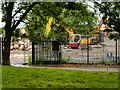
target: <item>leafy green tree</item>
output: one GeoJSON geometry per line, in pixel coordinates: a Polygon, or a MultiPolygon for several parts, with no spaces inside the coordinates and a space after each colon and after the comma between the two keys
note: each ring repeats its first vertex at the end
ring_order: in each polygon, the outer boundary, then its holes
{"type": "MultiPolygon", "coordinates": [[[[68,23],[71,22],[70,23],[70,26],[72,26],[72,22],[69,21],[71,21],[73,18],[75,21],[74,17],[71,17],[71,19],[68,19],[67,22],[61,17],[60,16],[63,10],[66,9],[69,13],[66,14],[69,15],[71,13],[70,10],[74,10],[72,11],[78,10],[78,11],[82,9],[82,10],[87,17],[86,11],[87,12],[85,8],[85,11],[82,3],[70,2],[51,2],[47,3],[43,2],[30,2],[32,3],[24,2],[19,3],[13,2],[3,2],[2,5],[3,17],[2,21],[5,22],[5,36],[4,41],[5,39],[4,48],[5,46],[3,53],[3,60],[2,64],[6,65],[10,65],[10,50],[11,36],[12,36],[14,31],[19,24],[23,21],[27,21],[25,20],[28,19],[29,22],[27,22],[28,24],[27,29],[29,33],[29,36],[32,36],[37,39],[41,39],[40,37],[43,36],[43,33],[45,29],[46,23],[50,16],[54,17],[56,20],[61,21],[66,25],[69,25],[68,23]],[[27,17],[25,16],[30,12],[29,16],[27,17]],[[35,5],[36,7],[33,9],[32,9],[35,5]],[[24,19],[25,17],[26,17],[26,19],[24,19]],[[34,34],[35,32],[37,34],[34,34]],[[37,37],[37,36],[41,36],[39,37],[37,37]],[[45,22],[44,20],[45,18],[45,22]],[[40,29],[40,33],[39,31],[40,29]],[[32,33],[33,31],[34,33],[32,33]]],[[[74,30],[76,30],[75,32],[77,33],[77,29],[74,30]]],[[[90,20],[88,19],[89,20],[86,19],[87,20],[86,22],[90,20]]],[[[75,29],[73,27],[71,28],[75,29]]],[[[31,40],[33,39],[32,37],[31,40]]],[[[76,15],[78,15],[77,13],[76,15]]],[[[87,18],[89,18],[88,16],[87,18]]],[[[74,24],[76,24],[75,22],[74,24]]],[[[60,37],[60,34],[59,35],[60,37]]]]}
{"type": "Polygon", "coordinates": [[[5,22],[5,33],[4,44],[4,48],[2,60],[3,60],[2,63],[2,64],[6,65],[10,65],[10,51],[11,37],[13,33],[13,32],[20,23],[31,9],[36,5],[36,2],[32,3],[28,3],[28,4],[26,3],[18,4],[14,2],[3,2],[2,4],[2,8],[3,16],[2,21],[5,22]],[[21,14],[20,15],[18,18],[17,14],[21,14]]]}
{"type": "MultiPolygon", "coordinates": [[[[101,3],[95,2],[95,5],[97,5],[99,10],[102,14],[108,18],[108,22],[107,22],[109,27],[111,30],[108,29],[107,31],[112,31],[110,30],[118,32],[118,37],[117,38],[119,38],[120,34],[119,28],[120,18],[120,10],[119,6],[120,8],[120,3],[118,2],[103,2],[101,3]]],[[[113,34],[113,35],[109,37],[112,39],[116,38],[116,35],[117,34],[113,34]]]]}
{"type": "Polygon", "coordinates": [[[77,33],[83,35],[88,34],[89,35],[93,35],[93,34],[95,31],[94,27],[96,24],[97,17],[93,17],[92,14],[94,13],[87,10],[87,6],[83,6],[84,10],[83,8],[83,12],[81,8],[81,10],[69,10],[71,11],[65,10],[62,16],[61,14],[61,17],[63,17],[63,21],[66,22],[67,25],[73,29],[74,33],[77,33]]]}
{"type": "MultiPolygon", "coordinates": [[[[94,31],[95,31],[94,27],[95,25],[95,21],[97,18],[92,16],[93,12],[91,12],[87,10],[87,6],[81,3],[75,3],[67,2],[69,3],[54,2],[50,2],[48,3],[41,3],[40,5],[36,5],[33,9],[32,11],[28,16],[26,22],[27,20],[27,28],[29,33],[29,37],[31,41],[37,41],[41,40],[41,37],[42,35],[44,39],[44,34],[48,20],[50,17],[51,16],[55,19],[53,20],[57,22],[56,23],[62,22],[62,24],[69,27],[73,29],[74,33],[84,34],[88,34],[93,35],[94,31]],[[38,32],[39,34],[39,35],[35,33],[38,32]],[[37,20],[37,25],[36,23],[37,20]],[[72,5],[72,9],[71,7],[72,5]],[[36,18],[38,19],[35,19],[36,18]],[[34,40],[35,39],[37,40],[34,40]]],[[[54,39],[56,39],[63,42],[67,41],[68,36],[69,36],[67,32],[65,31],[63,27],[59,26],[53,25],[51,27],[51,31],[49,35],[49,38],[54,39]]]]}

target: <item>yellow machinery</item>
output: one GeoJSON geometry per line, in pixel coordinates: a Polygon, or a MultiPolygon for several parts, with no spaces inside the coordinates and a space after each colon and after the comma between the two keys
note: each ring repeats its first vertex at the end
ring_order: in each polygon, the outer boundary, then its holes
{"type": "Polygon", "coordinates": [[[107,17],[103,17],[96,29],[96,32],[94,32],[99,34],[100,33],[100,29],[102,25],[102,24],[106,24],[106,27],[107,29],[108,27],[106,23],[107,23],[107,17]]]}
{"type": "Polygon", "coordinates": [[[94,37],[94,41],[98,42],[99,43],[100,42],[101,34],[100,29],[103,24],[107,25],[104,27],[107,29],[108,29],[107,22],[107,17],[103,17],[96,29],[95,33],[93,34],[95,34],[94,37]]]}
{"type": "Polygon", "coordinates": [[[51,25],[53,24],[57,24],[55,25],[60,26],[60,25],[69,33],[69,37],[71,40],[74,34],[73,30],[70,28],[60,23],[56,23],[53,19],[54,18],[50,17],[47,24],[46,29],[46,33],[45,31],[46,38],[49,34],[51,29],[51,25]]]}
{"type": "Polygon", "coordinates": [[[107,23],[107,18],[105,17],[103,17],[96,29],[95,31],[95,35],[92,37],[91,38],[87,35],[81,35],[81,40],[80,44],[84,45],[91,44],[96,44],[100,43],[101,34],[100,29],[102,25],[102,24],[106,24],[106,27],[104,28],[108,29],[108,27],[106,23],[107,23]]]}
{"type": "Polygon", "coordinates": [[[51,25],[54,24],[57,26],[61,26],[62,27],[68,32],[69,36],[69,44],[71,47],[72,48],[78,48],[79,46],[79,45],[81,38],[80,34],[74,34],[73,30],[67,26],[63,25],[62,22],[57,23],[52,19],[54,18],[50,17],[47,24],[46,29],[45,36],[47,37],[49,34],[51,29],[51,25]],[[76,39],[77,36],[77,41],[76,39]]]}
{"type": "Polygon", "coordinates": [[[74,48],[78,48],[80,43],[82,45],[92,44],[96,44],[97,41],[99,44],[100,33],[101,35],[100,30],[100,29],[102,25],[102,24],[106,24],[106,28],[108,28],[106,22],[107,18],[106,17],[102,18],[102,19],[96,29],[94,37],[91,38],[87,35],[74,34],[73,30],[67,26],[66,27],[63,23],[62,25],[62,22],[60,22],[56,23],[53,19],[53,17],[50,17],[46,26],[45,36],[47,37],[49,35],[51,28],[51,27],[54,23],[56,26],[60,26],[64,28],[64,30],[66,30],[68,32],[69,36],[69,44],[72,48],[76,47],[74,48]]]}
{"type": "Polygon", "coordinates": [[[84,45],[91,44],[91,38],[87,35],[83,35],[81,36],[81,40],[80,44],[84,45]]]}

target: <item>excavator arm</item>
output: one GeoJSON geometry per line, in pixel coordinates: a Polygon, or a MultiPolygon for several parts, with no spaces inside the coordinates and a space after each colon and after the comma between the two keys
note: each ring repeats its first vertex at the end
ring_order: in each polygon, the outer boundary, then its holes
{"type": "Polygon", "coordinates": [[[73,30],[70,28],[66,26],[62,25],[63,28],[68,32],[70,40],[71,38],[72,40],[72,38],[74,34],[73,30]]]}
{"type": "Polygon", "coordinates": [[[102,41],[100,39],[101,35],[100,29],[103,24],[107,25],[106,26],[106,28],[108,28],[107,23],[107,17],[103,17],[96,29],[94,37],[96,39],[93,41],[98,43],[102,41]]]}
{"type": "Polygon", "coordinates": [[[71,40],[74,34],[73,30],[67,26],[66,26],[62,24],[61,23],[61,22],[56,23],[53,18],[54,17],[50,17],[46,26],[45,36],[47,37],[49,34],[50,33],[52,24],[55,24],[56,26],[60,26],[64,28],[65,31],[66,29],[67,33],[68,31],[69,37],[71,40]]]}
{"type": "Polygon", "coordinates": [[[107,18],[105,17],[103,17],[99,24],[96,28],[94,37],[88,38],[88,41],[87,38],[89,36],[85,35],[81,36],[81,42],[80,43],[84,45],[87,44],[95,44],[100,42],[99,37],[100,39],[101,32],[100,34],[100,29],[103,24],[106,24],[106,27],[107,29],[108,27],[106,23],[107,22],[107,18]]]}
{"type": "Polygon", "coordinates": [[[100,22],[96,29],[95,33],[98,34],[100,33],[100,29],[102,25],[102,24],[106,24],[107,23],[107,19],[108,18],[104,17],[103,18],[100,22]]]}
{"type": "Polygon", "coordinates": [[[53,22],[53,18],[51,17],[50,17],[46,26],[45,34],[46,38],[49,34],[51,29],[51,26],[53,22]]]}
{"type": "Polygon", "coordinates": [[[52,18],[54,17],[50,17],[46,26],[45,36],[48,37],[49,34],[51,30],[51,26],[53,25],[60,26],[66,31],[68,32],[69,36],[69,44],[71,48],[78,48],[81,38],[80,34],[74,34],[73,30],[67,26],[65,25],[61,22],[56,21],[52,18]],[[77,40],[76,38],[77,36],[77,40]]]}

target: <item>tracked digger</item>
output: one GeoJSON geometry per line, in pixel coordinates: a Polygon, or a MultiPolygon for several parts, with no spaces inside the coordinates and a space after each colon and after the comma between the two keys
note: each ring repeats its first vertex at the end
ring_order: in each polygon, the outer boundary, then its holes
{"type": "Polygon", "coordinates": [[[102,34],[100,30],[101,26],[104,24],[106,29],[108,29],[107,21],[107,17],[103,17],[99,24],[96,28],[94,35],[93,39],[92,37],[93,41],[92,39],[93,43],[94,44],[98,44],[104,41],[102,39],[102,34]]]}
{"type": "Polygon", "coordinates": [[[57,22],[52,18],[54,17],[50,17],[46,26],[45,36],[47,37],[49,34],[51,30],[51,26],[53,25],[60,26],[66,31],[68,32],[69,36],[69,40],[68,47],[73,48],[71,49],[76,49],[80,46],[79,45],[81,38],[80,34],[74,34],[73,30],[67,26],[65,25],[61,22],[57,22]]]}
{"type": "Polygon", "coordinates": [[[102,24],[106,24],[106,27],[107,29],[108,27],[106,23],[107,23],[107,18],[105,17],[103,17],[98,26],[97,26],[93,37],[90,37],[87,35],[74,34],[74,31],[72,30],[73,29],[65,25],[61,22],[57,22],[59,21],[55,22],[57,21],[52,18],[54,17],[50,17],[46,26],[45,34],[46,38],[49,34],[51,30],[51,26],[53,25],[60,26],[66,31],[68,32],[69,36],[69,41],[68,45],[69,47],[74,49],[75,47],[75,49],[78,48],[79,48],[79,43],[81,45],[85,45],[89,44],[90,45],[91,44],[96,45],[94,44],[99,44],[101,41],[101,36],[100,29],[102,25],[102,24]]]}

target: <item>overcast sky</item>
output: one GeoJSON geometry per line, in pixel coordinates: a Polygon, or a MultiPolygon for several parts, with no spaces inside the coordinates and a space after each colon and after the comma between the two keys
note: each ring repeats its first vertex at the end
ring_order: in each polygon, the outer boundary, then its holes
{"type": "Polygon", "coordinates": [[[1,22],[2,16],[2,11],[0,9],[0,28],[4,26],[4,23],[1,22]]]}

